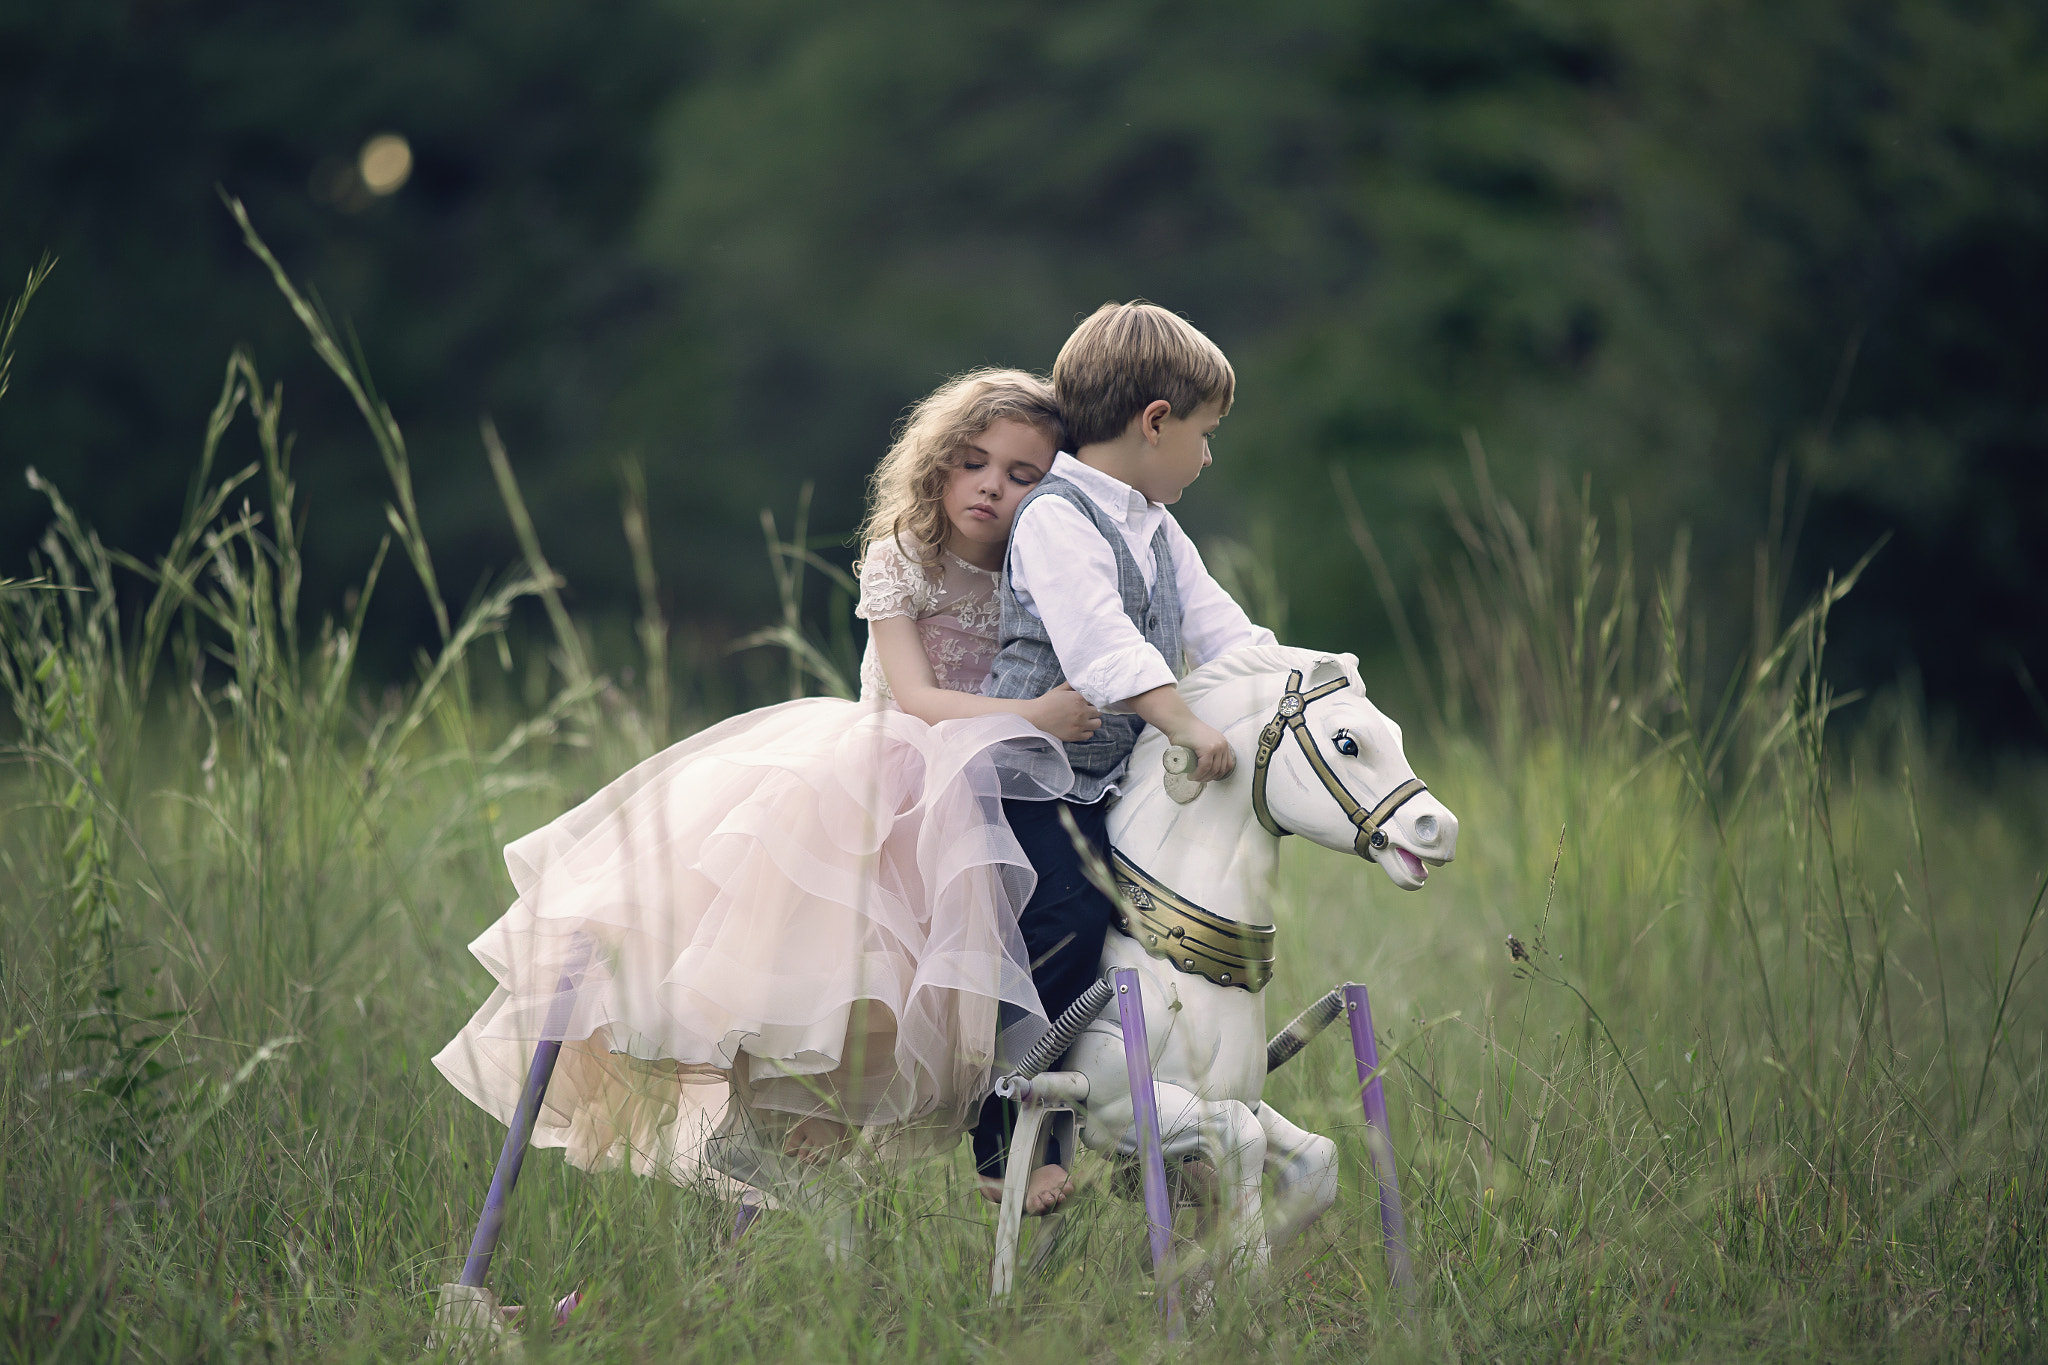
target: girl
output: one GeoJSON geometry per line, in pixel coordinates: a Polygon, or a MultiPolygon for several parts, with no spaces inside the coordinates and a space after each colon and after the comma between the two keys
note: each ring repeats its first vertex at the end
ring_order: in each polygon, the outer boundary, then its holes
{"type": "MultiPolygon", "coordinates": [[[[1012,1055],[1046,1028],[1016,924],[1034,875],[1000,814],[1002,797],[1059,797],[1072,780],[1057,740],[1083,740],[1101,724],[1097,711],[1067,686],[1025,702],[978,696],[997,647],[998,577],[1018,502],[1049,469],[1063,431],[1050,387],[1021,371],[982,370],[954,379],[917,404],[873,476],[856,613],[871,623],[858,702],[804,698],[729,719],[643,762],[575,809],[505,849],[518,900],[470,946],[499,987],[434,1063],[464,1095],[508,1123],[537,1041],[565,1040],[532,1140],[590,1171],[617,1167],[741,1193],[706,1162],[706,1139],[739,1128],[786,1155],[817,1162],[843,1151],[851,1124],[906,1155],[951,1147],[973,1119],[1000,1051],[1012,1055]]],[[[1029,1202],[1039,1212],[1064,1194],[1064,1174],[1048,1170],[1029,1202]]]]}

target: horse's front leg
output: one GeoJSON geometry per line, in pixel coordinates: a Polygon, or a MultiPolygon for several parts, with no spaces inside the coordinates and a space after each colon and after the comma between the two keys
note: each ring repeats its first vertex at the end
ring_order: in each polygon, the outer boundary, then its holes
{"type": "Polygon", "coordinates": [[[1254,1112],[1265,1137],[1265,1169],[1274,1179],[1274,1211],[1266,1229],[1269,1243],[1277,1251],[1333,1205],[1337,1198],[1339,1168],[1336,1144],[1329,1138],[1302,1130],[1276,1111],[1270,1104],[1261,1103],[1254,1112]]]}
{"type": "MultiPolygon", "coordinates": [[[[1171,1163],[1193,1157],[1205,1160],[1214,1172],[1214,1191],[1226,1238],[1221,1263],[1257,1274],[1270,1262],[1261,1205],[1263,1171],[1266,1163],[1266,1139],[1262,1126],[1246,1105],[1237,1101],[1206,1101],[1185,1087],[1169,1082],[1155,1083],[1164,1157],[1171,1163]]],[[[1090,1101],[1081,1140],[1093,1150],[1131,1155],[1137,1152],[1137,1137],[1128,1086],[1115,1084],[1116,1073],[1105,1066],[1102,1089],[1110,1093],[1090,1101]]]]}
{"type": "Polygon", "coordinates": [[[1169,1104],[1186,1103],[1188,1136],[1167,1148],[1170,1157],[1198,1156],[1207,1160],[1214,1172],[1217,1211],[1222,1219],[1226,1253],[1219,1262],[1253,1274],[1263,1273],[1270,1260],[1269,1242],[1263,1209],[1262,1176],[1268,1162],[1266,1134],[1252,1110],[1240,1101],[1203,1102],[1178,1086],[1159,1086],[1162,1124],[1169,1124],[1169,1104]]]}

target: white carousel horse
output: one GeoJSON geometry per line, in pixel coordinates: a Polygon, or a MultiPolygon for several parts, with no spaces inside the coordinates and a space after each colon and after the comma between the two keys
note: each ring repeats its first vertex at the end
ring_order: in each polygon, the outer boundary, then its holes
{"type": "MultiPolygon", "coordinates": [[[[1183,678],[1179,689],[1194,713],[1223,733],[1240,757],[1231,777],[1200,786],[1170,773],[1163,782],[1136,775],[1162,772],[1168,747],[1163,734],[1148,728],[1132,756],[1126,788],[1110,812],[1111,871],[1133,914],[1104,944],[1103,975],[1125,968],[1138,972],[1164,1155],[1170,1161],[1202,1156],[1214,1170],[1230,1263],[1252,1270],[1333,1203],[1337,1192],[1336,1144],[1291,1123],[1261,1098],[1269,1063],[1264,988],[1271,975],[1276,935],[1269,908],[1281,837],[1289,832],[1375,861],[1398,888],[1414,891],[1455,854],[1458,820],[1415,776],[1403,752],[1400,728],[1369,701],[1354,657],[1276,646],[1241,648],[1183,678]],[[1274,1217],[1264,1215],[1261,1180],[1270,1173],[1276,1186],[1274,1217]]],[[[997,1231],[996,1292],[1007,1292],[1026,1182],[1047,1129],[1071,1154],[1073,1121],[1047,1105],[1079,1111],[1079,1141],[1093,1150],[1132,1156],[1139,1142],[1121,1024],[1100,987],[1101,1012],[1075,1035],[1059,1071],[1043,1073],[1027,1062],[1029,1092],[998,1087],[1041,1111],[1018,1128],[997,1231]]],[[[851,1246],[849,1213],[824,1174],[763,1145],[743,1121],[723,1126],[709,1157],[717,1169],[824,1217],[827,1240],[851,1246]]],[[[1052,1062],[1060,1046],[1058,1029],[1033,1055],[1052,1062]]]]}
{"type": "MultiPolygon", "coordinates": [[[[1333,1204],[1337,1191],[1336,1145],[1289,1122],[1260,1097],[1269,1067],[1264,988],[1271,974],[1276,934],[1268,907],[1281,836],[1292,833],[1375,861],[1398,888],[1414,890],[1455,855],[1458,821],[1414,775],[1403,752],[1400,729],[1367,699],[1355,657],[1259,645],[1236,651],[1191,673],[1179,686],[1193,712],[1227,736],[1241,759],[1231,777],[1198,787],[1183,777],[1143,778],[1166,767],[1166,738],[1149,728],[1133,752],[1127,789],[1109,814],[1112,865],[1131,916],[1105,943],[1102,972],[1137,971],[1165,1158],[1204,1157],[1212,1166],[1227,1228],[1225,1253],[1240,1268],[1258,1270],[1283,1243],[1333,1204]],[[1268,1220],[1261,1195],[1264,1175],[1274,1177],[1276,1207],[1268,1220]]],[[[1071,1153],[1072,1108],[1081,1114],[1080,1140],[1091,1149],[1130,1156],[1139,1142],[1121,1025],[1103,993],[1103,1011],[1079,1030],[1059,1070],[1027,1082],[1062,1111],[1051,1126],[1071,1153]]],[[[442,1330],[459,1334],[480,1324],[501,1331],[485,1281],[503,1216],[560,1044],[543,1042],[514,1116],[461,1283],[443,1286],[442,1330]]],[[[721,1127],[706,1156],[714,1168],[822,1217],[827,1241],[843,1252],[853,1245],[850,1204],[824,1173],[793,1160],[737,1119],[721,1127]]],[[[997,1293],[1008,1288],[1024,1188],[1039,1145],[1020,1126],[998,1228],[997,1293]]],[[[1273,1041],[1282,1060],[1300,1046],[1301,1037],[1273,1041]]],[[[1048,1115],[1043,1105],[1027,1126],[1043,1135],[1048,1115]]],[[[570,1000],[574,981],[564,977],[561,1000],[570,1000]]]]}
{"type": "MultiPolygon", "coordinates": [[[[1334,1202],[1337,1191],[1336,1145],[1298,1127],[1261,1099],[1268,1066],[1264,986],[1271,973],[1275,939],[1269,903],[1283,833],[1374,860],[1398,888],[1414,890],[1455,855],[1458,821],[1414,775],[1402,749],[1400,728],[1368,701],[1355,657],[1264,645],[1238,650],[1191,673],[1179,686],[1193,712],[1227,736],[1240,759],[1232,776],[1196,789],[1184,779],[1148,780],[1135,775],[1159,772],[1168,747],[1161,732],[1147,729],[1131,760],[1132,777],[1109,815],[1112,869],[1132,916],[1106,942],[1102,969],[1135,968],[1139,975],[1166,1159],[1202,1157],[1212,1166],[1226,1230],[1225,1258],[1251,1271],[1334,1202]],[[1272,1217],[1262,1208],[1262,1177],[1271,1174],[1276,1189],[1272,1217]]],[[[1084,1146],[1129,1156],[1138,1142],[1121,1026],[1107,1008],[1076,1038],[1061,1067],[1085,1084],[1048,1075],[1039,1085],[1074,1097],[1084,1146]]]]}

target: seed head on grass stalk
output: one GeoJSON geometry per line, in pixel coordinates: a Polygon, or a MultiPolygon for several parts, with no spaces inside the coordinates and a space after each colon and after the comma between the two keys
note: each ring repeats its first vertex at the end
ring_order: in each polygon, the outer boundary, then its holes
{"type": "Polygon", "coordinates": [[[357,348],[353,361],[336,339],[335,329],[323,310],[300,293],[256,230],[242,202],[222,190],[220,195],[243,233],[245,245],[263,264],[307,332],[316,352],[341,382],[368,425],[393,486],[396,506],[387,509],[388,517],[425,590],[444,644],[452,638],[451,617],[439,586],[421,524],[411,478],[409,455],[401,428],[387,405],[379,398],[357,348]]]}
{"type": "Polygon", "coordinates": [[[598,684],[589,663],[581,635],[570,619],[559,592],[565,581],[546,560],[495,424],[486,417],[481,425],[481,436],[490,466],[528,568],[530,579],[543,602],[556,639],[561,668],[570,689],[583,698],[576,708],[589,734],[595,735],[600,727],[594,700],[598,684]]]}
{"type": "Polygon", "coordinates": [[[648,753],[667,747],[670,719],[668,628],[660,610],[659,591],[648,528],[646,479],[643,464],[636,452],[620,463],[622,489],[621,508],[622,528],[631,554],[641,614],[636,630],[642,653],[647,724],[643,744],[648,753]]]}
{"type": "Polygon", "coordinates": [[[55,259],[45,253],[28,273],[22,290],[10,303],[4,315],[0,315],[0,398],[4,398],[8,392],[16,333],[29,304],[55,267],[55,259]]]}
{"type": "Polygon", "coordinates": [[[1616,1041],[1603,1016],[1584,991],[1567,977],[1546,967],[1543,960],[1547,955],[1544,938],[1565,841],[1565,829],[1561,826],[1542,913],[1532,947],[1510,932],[1505,943],[1518,979],[1539,979],[1566,990],[1576,997],[1604,1036],[1633,1088],[1669,1174],[1676,1179],[1677,1169],[1667,1141],[1663,1140],[1664,1128],[1651,1106],[1628,1057],[1616,1041]]]}

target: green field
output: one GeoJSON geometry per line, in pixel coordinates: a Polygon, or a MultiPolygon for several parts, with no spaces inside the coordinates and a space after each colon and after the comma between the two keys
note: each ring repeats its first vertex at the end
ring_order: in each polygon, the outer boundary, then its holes
{"type": "MultiPolygon", "coordinates": [[[[1523,516],[1470,481],[1460,557],[1402,636],[1403,684],[1438,703],[1404,716],[1414,766],[1463,822],[1458,861],[1407,896],[1366,863],[1296,845],[1283,861],[1273,1025],[1343,978],[1373,990],[1421,1299],[1410,1312],[1388,1291],[1348,1055],[1332,1035],[1276,1076],[1268,1098],[1344,1148],[1344,1199],[1263,1281],[1220,1281],[1183,1354],[1213,1360],[1528,1358],[2040,1359],[2048,1261],[2041,902],[2048,773],[1966,773],[1939,755],[1907,702],[1864,699],[1852,734],[1819,678],[1827,603],[1760,609],[1756,643],[1729,677],[1714,676],[1690,623],[1682,553],[1635,567],[1573,496],[1549,496],[1523,516]]],[[[632,660],[603,661],[564,607],[503,459],[494,460],[527,563],[465,604],[434,582],[399,429],[315,310],[292,297],[317,347],[363,409],[392,478],[390,541],[346,604],[298,601],[299,537],[284,414],[245,356],[230,363],[179,538],[147,564],[102,546],[47,487],[53,519],[36,580],[0,589],[0,676],[11,698],[0,853],[0,1352],[13,1361],[420,1358],[437,1283],[454,1278],[502,1135],[427,1063],[487,992],[463,945],[510,899],[498,849],[697,723],[650,606],[632,660]],[[411,684],[372,692],[352,670],[377,593],[396,574],[423,581],[442,626],[411,684]],[[512,652],[504,632],[517,603],[539,597],[553,642],[512,652]],[[227,467],[254,431],[257,464],[227,467]]],[[[986,1304],[991,1212],[971,1196],[964,1149],[949,1164],[869,1173],[861,1257],[832,1263],[796,1215],[771,1217],[734,1248],[727,1209],[703,1195],[618,1174],[589,1177],[544,1151],[531,1160],[492,1279],[507,1301],[545,1302],[582,1284],[595,1300],[561,1335],[530,1323],[528,1351],[564,1359],[1141,1361],[1162,1358],[1139,1217],[1090,1158],[1062,1251],[1009,1307],[986,1304]]],[[[621,543],[644,569],[645,517],[630,503],[621,543]]],[[[778,638],[803,658],[800,619],[778,638]]]]}

